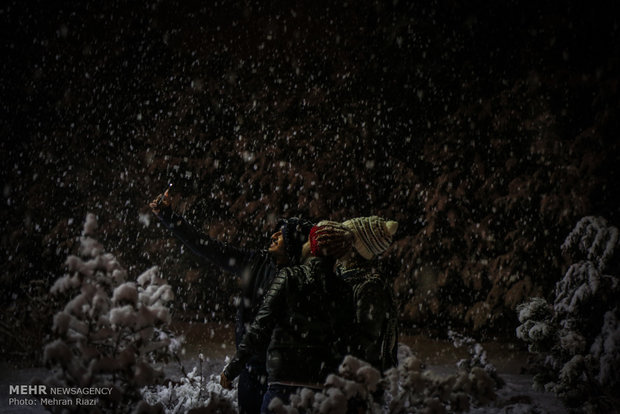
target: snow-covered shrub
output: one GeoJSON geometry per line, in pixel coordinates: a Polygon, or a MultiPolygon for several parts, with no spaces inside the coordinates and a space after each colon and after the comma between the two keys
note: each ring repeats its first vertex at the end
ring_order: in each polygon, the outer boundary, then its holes
{"type": "MultiPolygon", "coordinates": [[[[111,395],[101,395],[98,408],[110,411],[127,412],[141,400],[140,388],[164,379],[160,363],[167,360],[179,347],[180,343],[168,328],[171,316],[168,304],[173,298],[172,289],[160,275],[157,267],[151,268],[138,277],[137,282],[127,281],[127,272],[111,253],[106,253],[102,245],[93,237],[97,227],[95,216],[88,214],[80,241],[79,255],[70,255],[65,262],[69,272],[56,281],[50,290],[52,294],[65,295],[69,300],[65,307],[54,316],[52,329],[55,339],[44,348],[44,361],[52,370],[52,375],[44,381],[48,385],[58,387],[108,387],[112,389],[111,395]]],[[[76,405],[73,409],[78,410],[83,407],[76,405]]]]}
{"type": "Polygon", "coordinates": [[[494,388],[501,388],[505,383],[501,377],[500,378],[495,367],[488,359],[486,351],[481,344],[476,342],[473,338],[467,337],[453,331],[448,331],[448,335],[453,342],[454,347],[468,346],[469,358],[460,360],[457,364],[457,367],[462,371],[471,371],[475,368],[479,368],[485,371],[495,383],[494,388]]]}
{"type": "Polygon", "coordinates": [[[614,259],[618,245],[618,229],[608,224],[604,219],[596,217],[584,217],[576,226],[563,243],[562,250],[576,261],[570,266],[561,280],[555,284],[553,303],[540,298],[533,298],[518,307],[520,325],[516,331],[517,336],[529,344],[529,350],[539,355],[538,373],[534,378],[536,387],[555,392],[570,405],[579,405],[589,400],[588,406],[604,410],[617,397],[614,393],[620,386],[620,312],[617,299],[620,289],[618,269],[614,267],[614,259]]]}
{"type": "Polygon", "coordinates": [[[370,364],[348,355],[339,368],[338,374],[332,374],[327,378],[324,390],[318,393],[304,388],[291,397],[291,402],[287,405],[276,399],[270,406],[277,414],[308,413],[344,414],[351,411],[351,406],[355,407],[354,412],[376,413],[445,412],[466,412],[470,407],[487,405],[495,400],[498,383],[489,372],[495,373],[495,369],[486,360],[486,355],[478,343],[471,347],[472,356],[470,360],[459,362],[457,374],[440,376],[428,370],[424,370],[424,365],[407,346],[400,344],[399,349],[399,365],[385,372],[384,377],[370,364]]]}
{"type": "Polygon", "coordinates": [[[380,412],[379,404],[374,400],[381,385],[381,376],[380,372],[367,363],[351,356],[347,356],[339,367],[338,375],[334,374],[329,375],[325,383],[325,388],[321,391],[313,391],[306,388],[302,389],[296,394],[291,396],[289,404],[285,405],[277,398],[272,401],[269,408],[277,414],[291,414],[301,412],[308,414],[329,413],[333,414],[346,413],[349,402],[354,402],[361,412],[380,412]]]}
{"type": "Polygon", "coordinates": [[[174,382],[170,381],[166,384],[146,387],[142,390],[143,400],[151,406],[162,406],[166,414],[181,414],[191,412],[203,412],[226,414],[232,414],[237,413],[237,391],[224,389],[219,382],[219,376],[213,375],[206,379],[201,373],[201,369],[194,367],[188,374],[174,382]]]}
{"type": "Polygon", "coordinates": [[[461,412],[469,410],[473,406],[487,405],[496,399],[495,391],[498,385],[488,372],[471,361],[466,362],[460,361],[457,374],[441,376],[435,374],[430,371],[422,371],[418,359],[413,355],[404,360],[402,364],[386,373],[390,384],[391,393],[387,412],[392,413],[419,412],[461,412]]]}
{"type": "Polygon", "coordinates": [[[421,362],[410,351],[403,353],[405,357],[397,367],[386,372],[386,377],[389,383],[388,408],[388,413],[419,412],[461,412],[469,410],[473,406],[483,406],[492,403],[496,398],[496,390],[502,386],[504,382],[497,374],[495,367],[488,360],[483,347],[472,339],[453,332],[449,332],[455,347],[467,346],[471,358],[462,360],[457,363],[457,373],[445,376],[439,376],[428,370],[423,371],[421,362]]]}

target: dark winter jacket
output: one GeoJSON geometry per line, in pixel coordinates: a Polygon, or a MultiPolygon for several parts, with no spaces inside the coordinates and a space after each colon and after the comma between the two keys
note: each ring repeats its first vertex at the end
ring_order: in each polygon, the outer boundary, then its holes
{"type": "MultiPolygon", "coordinates": [[[[199,257],[217,265],[221,268],[234,274],[242,279],[242,299],[238,307],[235,332],[237,346],[241,341],[247,328],[253,320],[262,301],[262,297],[269,287],[278,269],[275,263],[267,251],[263,250],[240,249],[219,241],[215,240],[200,232],[179,215],[175,214],[169,209],[162,209],[157,216],[165,226],[169,228],[180,241],[199,257]]],[[[247,363],[258,366],[264,365],[265,357],[264,352],[257,351],[247,363]]]]}
{"type": "Polygon", "coordinates": [[[354,314],[351,290],[347,283],[337,276],[332,269],[333,264],[326,259],[312,258],[304,265],[281,269],[276,276],[253,323],[238,348],[236,355],[224,371],[229,380],[235,378],[254,349],[263,349],[268,343],[267,356],[268,383],[282,383],[302,385],[322,385],[327,375],[336,370],[347,351],[354,314]]]}
{"type": "Polygon", "coordinates": [[[382,372],[397,365],[397,342],[398,338],[397,323],[397,311],[392,289],[389,283],[368,263],[355,268],[347,269],[341,269],[339,273],[342,277],[352,288],[356,317],[356,336],[354,340],[354,355],[370,363],[382,372]]]}

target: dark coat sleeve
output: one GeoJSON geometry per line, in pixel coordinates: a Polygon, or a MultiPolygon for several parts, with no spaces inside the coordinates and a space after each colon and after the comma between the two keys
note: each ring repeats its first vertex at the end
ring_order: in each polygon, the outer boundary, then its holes
{"type": "Polygon", "coordinates": [[[390,311],[390,299],[382,282],[377,278],[373,278],[360,285],[355,293],[356,305],[356,321],[359,328],[359,341],[358,345],[360,349],[359,355],[365,360],[374,364],[377,364],[380,357],[380,339],[382,335],[382,329],[390,311]]]}
{"type": "Polygon", "coordinates": [[[281,315],[284,309],[288,277],[287,269],[283,269],[277,273],[252,324],[248,330],[239,346],[235,355],[229,364],[225,368],[224,373],[230,381],[239,375],[249,358],[256,353],[256,350],[266,350],[277,321],[277,315],[281,315]]]}
{"type": "Polygon", "coordinates": [[[162,211],[156,215],[164,225],[173,232],[174,236],[178,239],[197,256],[202,259],[215,264],[225,270],[240,276],[258,251],[233,247],[228,244],[213,239],[199,231],[182,217],[172,212],[170,208],[160,210],[162,211]]]}

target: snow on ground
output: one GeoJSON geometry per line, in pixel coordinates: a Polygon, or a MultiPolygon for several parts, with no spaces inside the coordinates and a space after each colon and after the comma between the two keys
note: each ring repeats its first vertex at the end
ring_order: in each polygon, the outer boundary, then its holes
{"type": "MultiPolygon", "coordinates": [[[[553,394],[534,391],[532,387],[532,376],[521,373],[528,355],[511,344],[493,342],[483,344],[488,353],[489,361],[495,365],[500,376],[507,384],[496,393],[498,397],[494,406],[473,408],[468,412],[477,414],[488,413],[538,413],[561,414],[568,412],[553,394]]],[[[202,371],[205,378],[219,374],[224,366],[226,355],[230,356],[235,352],[232,340],[232,326],[225,327],[194,324],[179,327],[186,335],[185,353],[180,358],[187,373],[199,365],[199,355],[203,353],[202,371]]],[[[421,360],[425,361],[427,369],[439,375],[448,375],[456,372],[456,363],[468,354],[464,348],[455,348],[450,341],[437,341],[421,336],[402,337],[401,341],[409,346],[421,360]]],[[[44,378],[48,373],[44,367],[20,368],[4,362],[0,366],[0,413],[41,413],[46,412],[41,406],[25,407],[8,406],[8,385],[29,384],[33,378],[44,378]]],[[[179,365],[171,361],[166,370],[166,375],[170,378],[180,378],[183,374],[179,365]]]]}

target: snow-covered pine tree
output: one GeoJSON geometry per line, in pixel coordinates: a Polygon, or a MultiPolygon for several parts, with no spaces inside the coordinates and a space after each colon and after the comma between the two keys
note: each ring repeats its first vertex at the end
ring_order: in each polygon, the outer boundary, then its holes
{"type": "MultiPolygon", "coordinates": [[[[88,214],[80,240],[79,254],[69,256],[66,261],[68,273],[56,281],[50,290],[53,295],[65,294],[70,299],[63,309],[54,316],[52,330],[55,339],[44,348],[44,361],[52,370],[52,374],[44,381],[47,385],[57,387],[108,387],[112,389],[111,395],[99,395],[99,404],[95,407],[68,406],[72,412],[99,410],[107,412],[128,412],[140,403],[142,409],[146,408],[139,391],[142,387],[155,383],[163,378],[160,362],[166,361],[180,346],[180,342],[169,329],[170,319],[169,302],[174,298],[171,288],[161,276],[157,267],[151,268],[138,277],[136,282],[127,281],[127,272],[111,253],[106,253],[102,245],[94,237],[97,224],[94,214],[88,214]]],[[[57,407],[47,407],[52,410],[57,407]]]]}
{"type": "Polygon", "coordinates": [[[620,278],[618,266],[618,229],[602,218],[589,216],[581,219],[563,243],[562,249],[574,262],[555,286],[552,305],[542,298],[533,298],[517,307],[520,324],[516,331],[517,336],[529,344],[529,350],[539,356],[535,386],[557,393],[570,406],[581,406],[583,410],[605,411],[620,404],[616,393],[620,386],[620,307],[617,299],[620,292],[620,278]]]}

